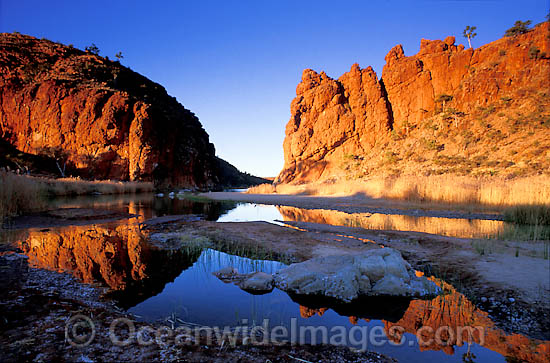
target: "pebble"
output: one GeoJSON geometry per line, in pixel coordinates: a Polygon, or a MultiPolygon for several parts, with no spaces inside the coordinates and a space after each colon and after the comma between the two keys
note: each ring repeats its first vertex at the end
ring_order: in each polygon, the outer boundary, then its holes
{"type": "Polygon", "coordinates": [[[487,302],[487,298],[485,297],[481,297],[481,302],[483,302],[483,303],[487,302]]]}
{"type": "Polygon", "coordinates": [[[512,303],[516,301],[514,300],[516,299],[512,298],[507,299],[512,303]]]}

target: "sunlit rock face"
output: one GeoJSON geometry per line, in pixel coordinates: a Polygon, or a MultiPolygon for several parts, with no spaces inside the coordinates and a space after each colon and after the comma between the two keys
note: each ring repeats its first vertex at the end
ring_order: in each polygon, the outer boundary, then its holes
{"type": "Polygon", "coordinates": [[[406,57],[402,45],[393,47],[387,55],[381,79],[371,67],[362,69],[356,64],[338,79],[332,79],[323,72],[318,73],[310,69],[303,70],[302,78],[296,89],[296,95],[291,104],[291,117],[286,127],[284,143],[284,167],[275,181],[281,183],[298,183],[329,179],[343,174],[342,165],[346,157],[368,155],[373,148],[380,154],[394,142],[392,131],[407,132],[420,129],[424,121],[441,110],[442,104],[437,101],[438,95],[452,95],[452,109],[468,117],[481,107],[506,104],[505,108],[522,112],[527,103],[530,111],[541,113],[540,107],[546,107],[544,92],[550,88],[550,58],[532,56],[531,47],[550,55],[549,23],[545,22],[524,35],[503,38],[476,49],[464,49],[463,45],[456,46],[454,37],[448,37],[444,40],[422,40],[420,50],[416,55],[406,57]]]}
{"type": "Polygon", "coordinates": [[[73,226],[47,231],[30,231],[27,237],[20,242],[19,246],[28,257],[30,266],[51,270],[68,272],[85,283],[99,283],[107,286],[112,290],[124,292],[119,297],[123,300],[121,305],[133,305],[161,291],[166,283],[172,281],[185,269],[192,265],[198,258],[200,251],[195,253],[178,249],[164,249],[153,246],[147,242],[145,236],[136,224],[123,224],[115,226],[99,225],[73,226]]]}
{"type": "Polygon", "coordinates": [[[0,136],[21,151],[34,154],[61,155],[78,175],[99,179],[109,178],[122,180],[153,181],[160,186],[175,186],[209,188],[219,183],[218,170],[214,147],[196,116],[167,94],[164,88],[114,61],[64,45],[19,34],[0,34],[0,136]]]}
{"type": "Polygon", "coordinates": [[[359,150],[363,150],[372,147],[378,138],[386,137],[391,126],[391,116],[383,87],[372,68],[362,69],[355,63],[350,71],[336,80],[329,77],[323,72],[319,74],[311,69],[304,70],[301,83],[297,86],[296,93],[297,97],[291,102],[291,118],[286,127],[286,136],[283,144],[285,161],[284,169],[277,178],[277,182],[288,182],[295,179],[310,181],[321,178],[332,169],[331,159],[359,150]]]}

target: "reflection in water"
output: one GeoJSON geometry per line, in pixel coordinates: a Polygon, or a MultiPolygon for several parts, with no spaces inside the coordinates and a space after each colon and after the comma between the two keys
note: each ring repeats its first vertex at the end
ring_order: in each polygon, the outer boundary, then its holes
{"type": "Polygon", "coordinates": [[[132,223],[82,226],[71,226],[47,230],[29,230],[25,239],[19,242],[19,246],[28,257],[31,266],[52,270],[69,272],[80,280],[87,283],[100,283],[115,291],[125,291],[117,295],[124,305],[133,305],[161,291],[166,282],[171,281],[198,258],[200,251],[186,251],[179,249],[161,249],[146,242],[146,237],[139,229],[136,223],[132,223]]]}
{"type": "MultiPolygon", "coordinates": [[[[420,334],[423,342],[429,343],[418,347],[422,351],[442,351],[449,355],[455,354],[457,347],[470,343],[483,344],[483,346],[506,357],[513,357],[520,361],[537,362],[550,362],[550,343],[531,339],[519,334],[507,334],[502,330],[498,329],[487,313],[479,309],[463,295],[458,292],[450,285],[438,279],[430,278],[440,286],[446,293],[431,300],[412,300],[400,318],[394,321],[383,320],[386,336],[391,340],[397,343],[401,341],[402,334],[391,334],[399,331],[399,328],[404,328],[403,332],[415,335],[420,334]],[[463,335],[458,337],[456,333],[463,327],[483,327],[485,334],[481,337],[479,329],[472,329],[470,334],[467,329],[462,329],[463,335]],[[442,342],[435,339],[435,333],[439,327],[447,327],[441,331],[442,342]]],[[[322,316],[327,311],[327,307],[311,309],[311,307],[300,306],[301,316],[307,318],[315,315],[322,316]]],[[[361,316],[352,315],[348,318],[354,324],[358,323],[361,316]]]]}
{"type": "Polygon", "coordinates": [[[71,198],[59,198],[52,201],[51,208],[92,208],[113,210],[137,214],[143,219],[148,219],[166,215],[187,214],[199,214],[205,216],[205,219],[214,221],[236,207],[237,203],[229,201],[198,202],[184,197],[168,198],[169,197],[160,198],[156,197],[152,194],[139,194],[135,195],[114,195],[82,196],[71,198]]]}
{"type": "Polygon", "coordinates": [[[264,221],[272,223],[277,223],[276,220],[282,220],[282,216],[277,207],[270,205],[265,205],[253,203],[241,203],[216,220],[219,222],[236,222],[259,221],[264,221]]]}
{"type": "Polygon", "coordinates": [[[292,207],[280,206],[278,208],[285,221],[295,221],[316,223],[352,227],[359,227],[367,229],[384,230],[412,231],[467,238],[480,238],[495,235],[503,230],[506,224],[505,222],[488,220],[477,220],[431,217],[418,217],[403,215],[395,215],[360,213],[348,213],[330,210],[311,210],[292,207]]]}
{"type": "Polygon", "coordinates": [[[219,281],[211,273],[223,267],[232,266],[242,272],[263,271],[271,273],[284,266],[279,262],[251,260],[208,249],[203,251],[163,250],[148,243],[145,232],[139,230],[136,223],[62,227],[54,230],[32,231],[19,244],[28,256],[32,265],[48,269],[68,271],[85,282],[99,282],[109,287],[121,306],[149,321],[155,321],[174,313],[186,321],[211,326],[236,325],[244,319],[260,324],[265,319],[270,319],[270,325],[281,324],[290,328],[291,318],[298,318],[297,326],[342,326],[350,330],[355,324],[372,328],[379,326],[386,330],[387,340],[399,341],[389,333],[394,325],[403,327],[409,341],[415,341],[413,336],[423,327],[449,326],[455,331],[458,326],[481,326],[487,329],[483,348],[479,336],[474,335],[473,344],[470,348],[451,340],[448,345],[410,346],[393,347],[389,345],[369,348],[409,361],[416,356],[419,361],[428,360],[441,361],[465,353],[468,348],[478,356],[493,360],[499,358],[489,351],[530,361],[547,361],[550,357],[550,343],[533,340],[518,334],[507,335],[504,331],[496,329],[488,314],[478,309],[466,298],[450,286],[438,281],[448,293],[431,300],[394,299],[388,302],[375,299],[364,299],[351,304],[336,304],[322,300],[291,296],[277,289],[271,293],[259,296],[248,294],[232,284],[219,281]]]}
{"type": "Polygon", "coordinates": [[[178,214],[201,214],[208,220],[224,222],[249,221],[265,221],[278,224],[275,220],[308,222],[369,229],[386,230],[413,231],[467,238],[479,238],[496,236],[506,231],[510,224],[501,221],[412,216],[391,214],[349,213],[331,210],[312,209],[304,209],[292,207],[265,205],[253,203],[243,203],[224,201],[199,202],[186,197],[174,198],[158,198],[151,194],[129,195],[107,196],[81,197],[70,199],[56,199],[52,207],[75,208],[79,207],[88,208],[102,208],[127,212],[129,206],[142,218],[147,219],[165,215],[178,214]]]}
{"type": "Polygon", "coordinates": [[[355,215],[340,212],[315,210],[309,211],[295,208],[246,205],[224,215],[235,206],[227,203],[199,203],[183,200],[149,197],[135,200],[119,199],[112,203],[95,201],[104,204],[91,206],[124,210],[139,216],[126,221],[109,224],[61,227],[47,230],[30,230],[18,235],[18,246],[27,254],[32,265],[46,269],[67,271],[85,282],[98,282],[110,288],[113,296],[121,306],[149,321],[155,321],[174,313],[186,321],[198,324],[217,326],[241,324],[243,319],[260,324],[267,317],[272,325],[281,324],[288,327],[293,317],[297,319],[297,326],[333,327],[342,326],[349,330],[354,326],[379,327],[386,332],[386,341],[397,341],[399,337],[390,334],[392,326],[402,326],[408,342],[415,341],[414,336],[424,327],[450,326],[455,332],[458,326],[481,326],[487,328],[483,347],[479,336],[474,335],[471,348],[452,339],[445,345],[434,344],[423,346],[405,344],[399,347],[388,345],[366,347],[406,361],[456,361],[464,353],[471,351],[482,361],[504,361],[505,355],[528,361],[550,361],[550,342],[542,342],[517,334],[508,334],[496,328],[489,316],[448,285],[438,281],[448,293],[431,300],[394,300],[390,302],[373,299],[362,300],[350,305],[338,305],[326,301],[290,296],[277,289],[270,293],[258,296],[246,293],[233,284],[224,283],[213,276],[213,272],[223,267],[234,266],[241,272],[262,271],[271,273],[282,267],[281,263],[247,259],[212,250],[183,251],[177,248],[162,249],[148,242],[146,231],[140,230],[138,223],[145,219],[166,214],[206,214],[213,220],[258,220],[283,219],[342,225],[358,225],[365,228],[374,223],[376,228],[418,230],[431,233],[469,235],[489,233],[498,228],[500,222],[482,221],[475,222],[437,218],[420,219],[412,217],[355,215]]]}

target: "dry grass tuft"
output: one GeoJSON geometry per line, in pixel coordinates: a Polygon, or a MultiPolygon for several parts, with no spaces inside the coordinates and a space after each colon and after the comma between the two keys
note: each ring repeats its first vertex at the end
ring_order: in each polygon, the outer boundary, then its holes
{"type": "Polygon", "coordinates": [[[381,198],[417,202],[428,202],[455,205],[464,205],[497,207],[532,206],[550,206],[550,177],[542,175],[514,179],[510,180],[492,178],[478,178],[466,176],[433,175],[431,176],[403,176],[395,178],[374,178],[366,180],[348,180],[312,183],[300,185],[286,184],[271,185],[265,184],[249,189],[248,193],[258,193],[301,194],[323,196],[347,196],[360,194],[372,198],[381,198]]]}
{"type": "Polygon", "coordinates": [[[127,194],[147,192],[153,192],[153,183],[135,182],[105,181],[87,181],[74,178],[52,179],[22,175],[18,175],[7,172],[0,172],[0,222],[6,217],[18,215],[28,212],[44,209],[47,204],[47,199],[51,197],[62,196],[68,196],[87,195],[96,193],[107,194],[127,194]]]}
{"type": "Polygon", "coordinates": [[[250,187],[245,193],[252,194],[270,194],[277,193],[277,191],[275,185],[271,184],[263,183],[265,184],[262,184],[250,187]]]}
{"type": "Polygon", "coordinates": [[[30,182],[24,177],[5,172],[0,172],[0,225],[5,217],[18,215],[33,210],[43,208],[45,205],[45,200],[43,191],[41,187],[38,183],[30,182]]]}

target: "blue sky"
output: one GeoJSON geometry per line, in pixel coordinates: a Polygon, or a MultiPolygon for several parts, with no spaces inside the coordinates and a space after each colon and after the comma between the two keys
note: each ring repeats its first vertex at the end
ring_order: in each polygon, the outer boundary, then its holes
{"type": "Polygon", "coordinates": [[[100,55],[112,57],[120,50],[124,54],[123,64],[161,84],[186,107],[198,116],[216,147],[217,154],[243,171],[262,176],[274,176],[282,169],[284,129],[290,115],[290,104],[303,69],[311,68],[337,78],[356,62],[362,67],[373,66],[380,77],[386,53],[396,44],[403,44],[406,55],[412,55],[418,51],[421,38],[442,39],[449,35],[457,36],[457,43],[466,44],[461,32],[466,25],[476,25],[478,35],[472,42],[477,47],[497,39],[517,20],[532,20],[534,24],[544,21],[550,7],[550,0],[498,1],[494,0],[338,1],[229,1],[53,1],[0,0],[0,32],[17,31],[82,48],[94,42],[100,49],[100,55]]]}

